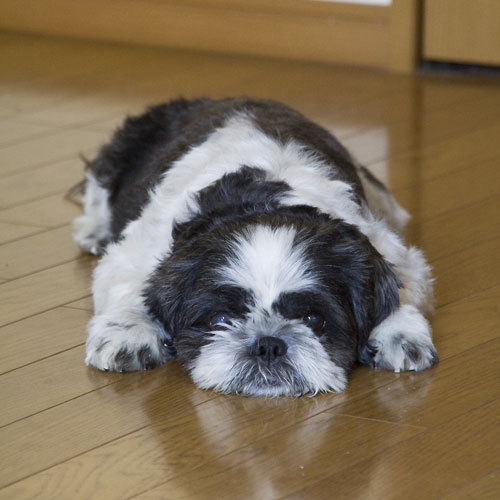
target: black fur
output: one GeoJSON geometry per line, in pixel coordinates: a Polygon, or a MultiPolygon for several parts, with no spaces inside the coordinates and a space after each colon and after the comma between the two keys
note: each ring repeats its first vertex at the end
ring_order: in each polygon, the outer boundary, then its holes
{"type": "Polygon", "coordinates": [[[129,371],[135,357],[135,353],[125,348],[121,348],[118,352],[115,357],[115,361],[118,368],[118,371],[122,372],[129,371]]]}
{"type": "Polygon", "coordinates": [[[217,224],[243,216],[258,213],[272,213],[279,209],[279,201],[290,188],[285,182],[267,181],[265,172],[261,169],[244,166],[237,172],[224,175],[220,180],[197,193],[196,200],[200,210],[188,222],[174,225],[173,236],[176,243],[186,242],[199,233],[208,231],[217,224]]]}

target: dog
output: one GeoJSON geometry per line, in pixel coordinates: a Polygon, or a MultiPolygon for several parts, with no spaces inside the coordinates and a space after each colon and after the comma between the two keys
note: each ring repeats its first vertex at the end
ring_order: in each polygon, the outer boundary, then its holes
{"type": "Polygon", "coordinates": [[[126,371],[151,369],[175,357],[199,387],[226,393],[269,396],[314,394],[345,389],[349,372],[356,362],[387,370],[424,370],[438,361],[426,315],[432,311],[433,281],[430,267],[419,249],[405,246],[401,235],[409,216],[383,184],[357,162],[330,133],[287,106],[270,100],[244,98],[178,100],[149,108],[141,116],[129,117],[88,166],[83,200],[84,214],[75,220],[74,240],[84,251],[102,255],[93,276],[94,315],[89,324],[85,363],[101,370],[126,371]]]}

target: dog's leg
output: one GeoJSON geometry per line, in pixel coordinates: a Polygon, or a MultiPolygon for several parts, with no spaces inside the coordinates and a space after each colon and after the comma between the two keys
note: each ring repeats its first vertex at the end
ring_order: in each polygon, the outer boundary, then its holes
{"type": "Polygon", "coordinates": [[[425,316],[433,311],[433,281],[430,267],[421,251],[413,247],[406,247],[402,241],[394,232],[401,234],[409,217],[386,188],[365,169],[361,169],[360,174],[370,210],[380,220],[372,221],[368,236],[372,243],[385,258],[395,266],[394,268],[404,287],[400,291],[400,307],[373,329],[367,343],[360,351],[360,362],[374,367],[399,372],[403,370],[423,370],[435,364],[438,359],[432,340],[431,328],[425,316]]]}
{"type": "Polygon", "coordinates": [[[94,276],[93,292],[94,296],[95,314],[88,326],[88,336],[86,346],[86,363],[102,370],[127,371],[149,369],[164,363],[172,356],[169,347],[171,339],[161,326],[150,317],[143,302],[142,293],[149,275],[154,267],[154,263],[142,260],[144,248],[137,247],[135,252],[129,252],[130,245],[112,244],[97,267],[94,276]]]}
{"type": "Polygon", "coordinates": [[[403,304],[374,329],[369,336],[368,342],[362,349],[360,353],[360,361],[373,367],[398,372],[406,370],[423,370],[438,362],[438,357],[432,341],[430,325],[420,311],[410,304],[403,304]]]}
{"type": "MultiPolygon", "coordinates": [[[[120,241],[108,245],[105,253],[95,270],[93,288],[95,314],[88,326],[88,337],[86,347],[86,363],[103,370],[126,371],[147,369],[152,368],[167,361],[171,356],[169,335],[149,315],[144,304],[142,294],[149,276],[157,265],[159,258],[169,250],[171,235],[171,221],[159,220],[154,215],[156,208],[146,207],[141,217],[127,226],[120,241]]],[[[157,210],[161,217],[162,211],[157,210]]]]}
{"type": "MultiPolygon", "coordinates": [[[[127,262],[123,262],[126,250],[121,249],[122,245],[116,244],[109,247],[114,257],[102,259],[95,273],[94,291],[96,313],[89,324],[89,331],[86,362],[100,369],[107,370],[126,371],[151,368],[161,363],[166,359],[168,352],[163,344],[166,340],[162,329],[150,320],[140,300],[141,289],[147,276],[147,269],[141,270],[141,262],[135,260],[133,252],[126,258],[127,262]],[[102,307],[106,296],[106,308],[102,307]],[[116,266],[120,261],[121,267],[116,266]]],[[[88,172],[85,188],[84,201],[84,214],[74,220],[74,239],[82,250],[97,255],[102,253],[110,238],[111,212],[108,203],[108,190],[100,186],[94,175],[88,172]]]]}
{"type": "Polygon", "coordinates": [[[395,270],[404,287],[400,291],[400,307],[374,328],[369,337],[367,344],[360,350],[360,361],[373,367],[399,372],[403,370],[422,370],[428,368],[437,362],[438,358],[432,340],[431,327],[423,314],[432,312],[432,279],[429,267],[420,251],[414,248],[404,248],[394,253],[400,257],[391,261],[395,264],[395,270]]]}
{"type": "Polygon", "coordinates": [[[128,310],[116,315],[121,317],[121,321],[113,321],[114,316],[110,312],[100,315],[95,315],[89,323],[86,356],[86,363],[102,370],[120,371],[120,372],[151,369],[164,363],[172,356],[169,350],[169,341],[160,325],[153,322],[147,315],[145,311],[136,311],[128,310]]]}

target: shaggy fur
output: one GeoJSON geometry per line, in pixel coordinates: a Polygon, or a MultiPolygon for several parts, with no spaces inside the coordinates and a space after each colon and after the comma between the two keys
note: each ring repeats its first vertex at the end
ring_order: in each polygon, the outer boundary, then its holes
{"type": "Polygon", "coordinates": [[[429,267],[419,249],[406,247],[400,235],[409,216],[381,183],[355,161],[333,136],[292,109],[272,101],[239,98],[219,100],[179,100],[151,108],[141,116],[129,118],[89,166],[84,203],[85,214],[75,220],[75,240],[83,250],[104,255],[95,271],[93,287],[95,314],[89,325],[86,362],[100,369],[124,371],[152,368],[175,356],[200,387],[252,395],[297,395],[345,389],[348,373],[356,361],[393,371],[425,369],[437,361],[429,326],[423,315],[432,309],[432,280],[429,267]]]}

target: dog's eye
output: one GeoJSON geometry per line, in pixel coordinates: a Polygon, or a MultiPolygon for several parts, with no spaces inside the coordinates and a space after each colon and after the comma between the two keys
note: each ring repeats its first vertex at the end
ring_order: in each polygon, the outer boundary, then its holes
{"type": "Polygon", "coordinates": [[[220,312],[215,314],[210,318],[209,322],[209,326],[212,327],[223,325],[226,325],[230,323],[230,318],[228,314],[226,313],[220,312]]]}
{"type": "Polygon", "coordinates": [[[321,314],[314,312],[307,312],[303,317],[304,323],[316,333],[318,333],[322,331],[325,325],[325,320],[321,314]]]}

